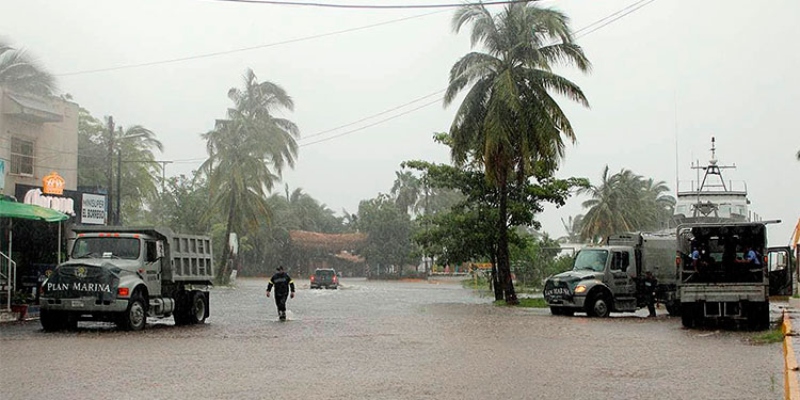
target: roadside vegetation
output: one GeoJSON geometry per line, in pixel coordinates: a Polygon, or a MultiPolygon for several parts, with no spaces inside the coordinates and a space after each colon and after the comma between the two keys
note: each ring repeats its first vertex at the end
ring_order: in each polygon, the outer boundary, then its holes
{"type": "Polygon", "coordinates": [[[785,336],[780,326],[779,327],[757,334],[750,338],[750,343],[755,344],[761,345],[766,344],[777,343],[782,342],[785,336]]]}

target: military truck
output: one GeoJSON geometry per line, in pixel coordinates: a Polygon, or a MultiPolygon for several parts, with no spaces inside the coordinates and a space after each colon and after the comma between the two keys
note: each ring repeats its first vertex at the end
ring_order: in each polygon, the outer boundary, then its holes
{"type": "Polygon", "coordinates": [[[769,251],[767,247],[767,224],[780,221],[724,223],[696,223],[677,226],[677,262],[679,270],[678,292],[683,326],[690,328],[716,321],[727,320],[746,323],[751,328],[760,330],[769,328],[769,293],[770,281],[768,270],[769,251]],[[754,250],[761,263],[747,262],[748,249],[754,250]]]}
{"type": "Polygon", "coordinates": [[[580,249],[575,256],[572,270],[555,275],[546,280],[543,293],[553,315],[572,315],[576,312],[586,312],[588,316],[607,317],[612,312],[633,312],[647,305],[648,294],[643,283],[643,278],[649,270],[657,280],[656,293],[656,302],[665,304],[670,314],[677,313],[675,258],[675,236],[670,232],[636,233],[609,236],[603,246],[591,246],[580,249]]]}
{"type": "Polygon", "coordinates": [[[79,320],[94,320],[114,322],[122,329],[136,331],[145,328],[147,317],[156,318],[174,317],[175,325],[202,324],[209,315],[209,292],[214,275],[211,239],[206,236],[175,234],[169,228],[153,227],[75,226],[68,260],[55,268],[42,284],[40,291],[40,322],[45,331],[75,329],[79,320]]]}

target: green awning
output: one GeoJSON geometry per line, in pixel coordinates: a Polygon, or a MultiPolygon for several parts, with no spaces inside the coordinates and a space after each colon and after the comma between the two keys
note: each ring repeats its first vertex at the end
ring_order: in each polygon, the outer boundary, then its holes
{"type": "Polygon", "coordinates": [[[15,218],[33,220],[37,220],[49,222],[54,222],[63,221],[69,219],[69,216],[56,210],[35,205],[28,204],[4,200],[0,200],[0,218],[15,218]]]}

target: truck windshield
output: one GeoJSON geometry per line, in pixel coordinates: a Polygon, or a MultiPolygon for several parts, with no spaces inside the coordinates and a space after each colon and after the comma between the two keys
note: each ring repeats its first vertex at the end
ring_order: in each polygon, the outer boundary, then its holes
{"type": "Polygon", "coordinates": [[[608,250],[596,249],[585,249],[580,251],[579,251],[576,257],[573,270],[591,270],[597,272],[603,271],[605,267],[608,254],[608,250]]]}
{"type": "Polygon", "coordinates": [[[74,245],[72,253],[72,258],[103,258],[104,256],[114,258],[128,259],[135,260],[139,258],[140,252],[140,243],[139,239],[133,238],[107,237],[99,237],[95,238],[78,238],[74,245]]]}

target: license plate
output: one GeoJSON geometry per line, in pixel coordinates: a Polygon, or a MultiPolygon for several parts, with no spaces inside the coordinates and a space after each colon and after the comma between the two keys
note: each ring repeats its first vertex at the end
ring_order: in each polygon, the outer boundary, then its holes
{"type": "Polygon", "coordinates": [[[550,296],[565,296],[570,294],[569,290],[570,289],[558,287],[560,288],[555,288],[547,290],[544,294],[550,296]]]}
{"type": "Polygon", "coordinates": [[[84,302],[82,301],[76,300],[72,300],[71,302],[71,306],[74,307],[84,307],[84,302]]]}

